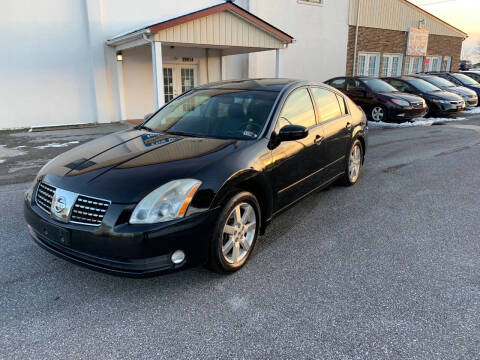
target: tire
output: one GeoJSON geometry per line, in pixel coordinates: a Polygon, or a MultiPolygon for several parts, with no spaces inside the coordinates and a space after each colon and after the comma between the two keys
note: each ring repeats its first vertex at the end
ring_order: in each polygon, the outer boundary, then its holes
{"type": "Polygon", "coordinates": [[[255,196],[249,192],[243,191],[234,195],[227,201],[222,210],[213,235],[210,241],[209,258],[207,265],[208,268],[219,273],[229,273],[237,271],[244,266],[254,248],[260,230],[261,218],[260,206],[255,196]]]}
{"type": "Polygon", "coordinates": [[[373,106],[370,112],[370,118],[375,122],[386,122],[388,118],[387,109],[383,106],[378,104],[373,106]]]}
{"type": "Polygon", "coordinates": [[[351,186],[355,184],[358,180],[360,176],[361,170],[363,163],[363,158],[364,150],[361,142],[359,139],[355,139],[352,144],[346,156],[345,172],[343,182],[345,186],[351,186]],[[356,172],[352,177],[351,166],[355,165],[356,172]],[[358,149],[358,151],[354,149],[358,149]]]}

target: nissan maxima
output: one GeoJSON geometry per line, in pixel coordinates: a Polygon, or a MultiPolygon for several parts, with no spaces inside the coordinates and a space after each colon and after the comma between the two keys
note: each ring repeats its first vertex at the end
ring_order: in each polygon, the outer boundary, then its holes
{"type": "Polygon", "coordinates": [[[395,122],[399,123],[409,121],[414,118],[423,117],[427,111],[426,102],[420,97],[399,91],[384,81],[376,78],[366,77],[338,77],[324,82],[347,94],[354,102],[364,110],[371,120],[378,122],[395,122]]]}
{"type": "Polygon", "coordinates": [[[218,83],[194,89],[173,100],[148,118],[142,125],[97,139],[74,148],[48,162],[42,169],[25,195],[24,210],[29,232],[40,246],[58,256],[88,268],[126,276],[145,276],[201,264],[219,272],[232,272],[242,267],[250,256],[258,238],[275,216],[303,198],[337,180],[352,186],[359,179],[367,146],[367,123],[364,113],[350,99],[327,85],[295,80],[261,79],[218,83]]]}

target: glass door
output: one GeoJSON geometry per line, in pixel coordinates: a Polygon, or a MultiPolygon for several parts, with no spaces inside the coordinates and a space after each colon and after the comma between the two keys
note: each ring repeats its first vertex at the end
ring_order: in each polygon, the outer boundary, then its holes
{"type": "Polygon", "coordinates": [[[195,65],[169,64],[165,64],[163,68],[164,92],[165,102],[168,102],[185,92],[193,88],[197,85],[197,66],[195,65]]]}
{"type": "Polygon", "coordinates": [[[400,76],[401,72],[402,60],[402,56],[400,55],[391,55],[387,54],[382,56],[382,77],[385,77],[400,76]]]}
{"type": "Polygon", "coordinates": [[[357,75],[362,76],[368,76],[377,77],[379,73],[379,69],[378,68],[380,56],[377,54],[360,53],[358,58],[358,62],[357,75]]]}

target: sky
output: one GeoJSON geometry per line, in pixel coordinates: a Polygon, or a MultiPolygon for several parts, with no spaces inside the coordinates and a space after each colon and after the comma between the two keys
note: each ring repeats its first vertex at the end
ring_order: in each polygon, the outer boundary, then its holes
{"type": "Polygon", "coordinates": [[[463,31],[465,32],[470,36],[463,42],[462,58],[468,58],[475,61],[480,62],[480,55],[475,55],[475,51],[477,47],[480,47],[480,0],[408,0],[411,2],[463,31]]]}

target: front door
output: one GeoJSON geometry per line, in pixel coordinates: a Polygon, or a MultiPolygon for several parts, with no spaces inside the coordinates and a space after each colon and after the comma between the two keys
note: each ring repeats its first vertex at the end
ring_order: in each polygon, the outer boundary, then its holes
{"type": "Polygon", "coordinates": [[[294,90],[287,98],[277,121],[275,131],[278,135],[280,129],[286,125],[299,125],[304,126],[309,129],[309,134],[306,138],[294,141],[288,141],[280,143],[277,147],[272,150],[273,166],[270,175],[273,186],[276,195],[275,212],[280,210],[321,184],[321,172],[319,172],[318,159],[322,158],[321,149],[322,151],[321,142],[323,138],[323,130],[317,123],[313,104],[308,89],[305,87],[294,90]]]}
{"type": "Polygon", "coordinates": [[[174,98],[191,89],[196,86],[197,82],[198,74],[198,69],[197,65],[169,64],[164,64],[163,69],[164,90],[165,102],[166,103],[170,101],[174,98]]]}

